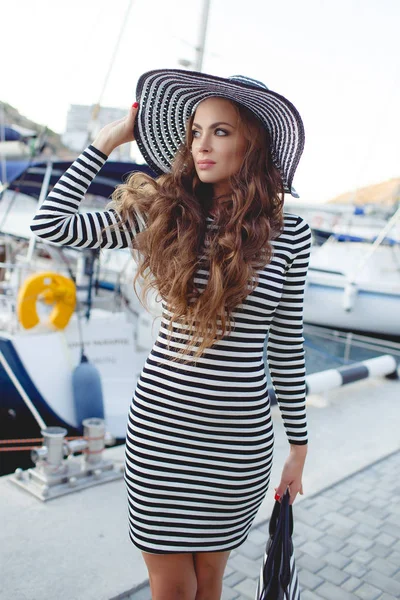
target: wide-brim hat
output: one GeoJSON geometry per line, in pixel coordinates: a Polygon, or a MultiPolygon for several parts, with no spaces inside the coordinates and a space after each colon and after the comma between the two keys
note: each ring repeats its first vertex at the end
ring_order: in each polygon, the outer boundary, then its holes
{"type": "Polygon", "coordinates": [[[299,197],[292,185],[294,175],[304,148],[304,126],[299,113],[292,103],[281,95],[270,90],[261,82],[241,76],[226,78],[191,71],[170,69],[162,69],[146,72],[139,78],[136,91],[136,98],[139,104],[139,110],[135,122],[134,135],[141,153],[151,168],[158,174],[169,172],[176,153],[185,140],[187,122],[200,102],[211,97],[222,97],[243,105],[257,117],[268,131],[270,140],[270,150],[273,162],[281,174],[285,192],[299,197]]]}

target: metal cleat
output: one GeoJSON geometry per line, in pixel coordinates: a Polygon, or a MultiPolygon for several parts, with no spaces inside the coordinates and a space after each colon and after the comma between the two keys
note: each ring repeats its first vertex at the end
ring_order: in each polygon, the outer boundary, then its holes
{"type": "Polygon", "coordinates": [[[72,493],[99,484],[123,478],[123,465],[119,464],[117,469],[113,461],[103,459],[103,452],[106,445],[110,445],[116,440],[105,431],[104,419],[90,418],[83,421],[84,431],[84,438],[76,440],[65,441],[67,430],[61,427],[49,427],[40,431],[44,439],[42,447],[32,450],[31,457],[36,466],[25,471],[19,469],[10,477],[10,481],[42,500],[46,501],[63,495],[72,493]],[[83,452],[80,457],[73,455],[78,452],[83,452]]]}

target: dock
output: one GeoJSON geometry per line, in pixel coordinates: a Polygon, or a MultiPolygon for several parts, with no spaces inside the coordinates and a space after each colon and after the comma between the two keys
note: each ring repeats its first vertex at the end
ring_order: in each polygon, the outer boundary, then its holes
{"type": "MultiPolygon", "coordinates": [[[[298,496],[294,505],[294,545],[303,600],[389,600],[400,597],[400,477],[400,381],[372,378],[347,385],[322,394],[308,397],[309,449],[303,480],[304,496],[298,496]]],[[[147,571],[140,552],[129,540],[127,502],[124,481],[120,480],[101,485],[43,503],[14,485],[8,476],[0,477],[0,506],[2,525],[0,530],[1,600],[150,600],[147,571]]],[[[276,442],[271,484],[246,543],[231,553],[225,576],[222,600],[254,600],[255,587],[268,534],[268,519],[274,503],[274,488],[279,482],[281,470],[289,449],[277,406],[272,408],[276,442]]],[[[124,446],[105,450],[107,458],[123,464],[124,446]]]]}

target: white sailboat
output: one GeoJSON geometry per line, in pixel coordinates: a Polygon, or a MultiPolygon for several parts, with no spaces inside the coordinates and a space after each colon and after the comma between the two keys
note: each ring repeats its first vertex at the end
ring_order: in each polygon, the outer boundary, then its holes
{"type": "Polygon", "coordinates": [[[380,232],[374,243],[348,242],[341,242],[332,237],[320,247],[315,247],[312,252],[306,292],[304,317],[306,322],[311,324],[392,336],[400,336],[400,320],[398,316],[400,301],[400,244],[386,245],[381,244],[400,220],[400,207],[380,232]]]}

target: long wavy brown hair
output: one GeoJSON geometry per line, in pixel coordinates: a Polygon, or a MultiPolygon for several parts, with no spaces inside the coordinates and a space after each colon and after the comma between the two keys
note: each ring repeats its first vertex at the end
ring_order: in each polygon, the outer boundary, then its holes
{"type": "Polygon", "coordinates": [[[240,105],[233,103],[237,111],[239,124],[247,141],[247,147],[241,168],[231,179],[231,194],[218,204],[219,212],[214,221],[215,228],[207,227],[207,217],[213,201],[213,186],[199,181],[191,153],[193,115],[188,121],[186,139],[174,160],[171,172],[154,179],[142,173],[132,173],[124,184],[117,187],[112,196],[112,205],[120,215],[122,222],[132,222],[132,215],[139,211],[144,217],[147,227],[132,240],[138,267],[134,280],[135,292],[138,278],[143,282],[141,298],[143,303],[150,288],[155,288],[169,307],[168,348],[176,332],[186,335],[188,342],[181,348],[182,338],[179,334],[174,343],[175,360],[181,362],[194,362],[207,349],[234,329],[233,312],[258,285],[257,271],[269,263],[272,257],[271,240],[279,236],[283,228],[283,187],[280,173],[273,163],[269,149],[269,139],[266,129],[250,111],[240,105]],[[205,290],[198,290],[194,280],[198,268],[206,269],[210,272],[205,290]]]}

